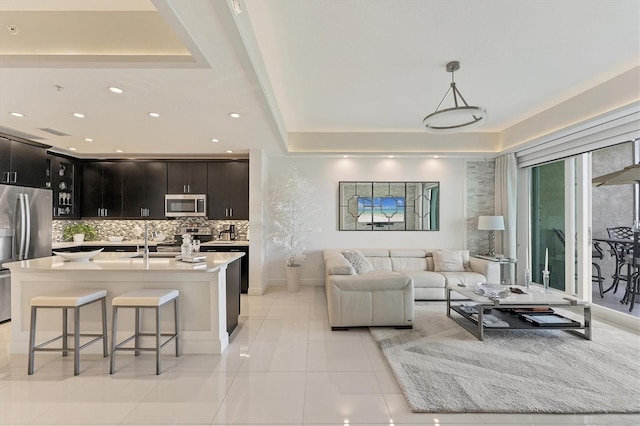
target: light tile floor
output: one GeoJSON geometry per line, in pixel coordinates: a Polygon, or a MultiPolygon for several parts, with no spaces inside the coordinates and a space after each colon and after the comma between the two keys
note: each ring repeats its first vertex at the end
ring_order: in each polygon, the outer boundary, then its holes
{"type": "Polygon", "coordinates": [[[153,355],[143,354],[135,360],[126,354],[118,358],[118,372],[114,375],[108,374],[108,359],[93,355],[82,355],[81,375],[74,377],[72,357],[63,358],[57,354],[37,354],[35,375],[26,375],[26,355],[8,355],[9,324],[0,324],[0,425],[118,425],[135,424],[158,425],[180,424],[201,425],[347,425],[351,426],[380,425],[394,426],[421,425],[639,425],[640,415],[522,415],[464,414],[418,414],[410,412],[391,372],[367,329],[355,329],[345,332],[331,332],[328,324],[324,288],[307,286],[298,293],[289,293],[282,289],[274,289],[262,297],[242,296],[241,322],[231,339],[231,343],[223,355],[184,355],[176,359],[168,348],[163,359],[163,374],[155,376],[153,355]]]}

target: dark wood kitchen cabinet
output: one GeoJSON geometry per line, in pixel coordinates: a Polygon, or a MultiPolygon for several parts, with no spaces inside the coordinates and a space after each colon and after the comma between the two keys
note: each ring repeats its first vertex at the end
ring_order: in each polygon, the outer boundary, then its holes
{"type": "Polygon", "coordinates": [[[249,161],[220,161],[220,162],[208,162],[208,217],[211,219],[230,220],[249,220],[249,161]]]}
{"type": "Polygon", "coordinates": [[[167,188],[169,194],[181,194],[185,193],[198,194],[207,194],[207,162],[169,162],[167,166],[168,182],[167,188]]]}
{"type": "Polygon", "coordinates": [[[46,150],[46,146],[17,141],[4,136],[0,136],[0,183],[7,184],[40,188],[45,188],[47,164],[46,150]]]}
{"type": "Polygon", "coordinates": [[[130,218],[137,218],[142,217],[154,219],[165,219],[164,199],[167,188],[167,162],[125,162],[122,169],[123,177],[123,217],[130,218]]]}
{"type": "Polygon", "coordinates": [[[84,162],[83,168],[81,213],[82,217],[121,218],[123,211],[123,183],[122,162],[104,162],[84,162]]]}
{"type": "Polygon", "coordinates": [[[209,246],[203,245],[199,248],[201,252],[242,252],[246,254],[240,258],[240,268],[241,272],[240,279],[240,288],[242,293],[247,293],[249,286],[249,246],[227,245],[221,245],[209,246]]]}

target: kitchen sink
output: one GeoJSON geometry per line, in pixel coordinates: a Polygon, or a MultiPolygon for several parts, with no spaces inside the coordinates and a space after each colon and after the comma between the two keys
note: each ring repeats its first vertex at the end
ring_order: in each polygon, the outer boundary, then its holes
{"type": "Polygon", "coordinates": [[[204,243],[201,244],[201,246],[220,245],[235,245],[239,243],[238,241],[224,241],[219,240],[215,241],[211,241],[204,243]]]}
{"type": "MultiPolygon", "coordinates": [[[[150,252],[149,254],[149,258],[174,258],[182,253],[178,252],[150,252]]],[[[125,257],[132,258],[143,258],[143,254],[141,253],[137,253],[132,256],[127,256],[125,257]]]]}

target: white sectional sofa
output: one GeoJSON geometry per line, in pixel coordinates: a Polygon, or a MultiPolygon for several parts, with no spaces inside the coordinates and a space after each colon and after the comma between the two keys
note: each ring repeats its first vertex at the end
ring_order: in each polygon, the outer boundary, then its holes
{"type": "Polygon", "coordinates": [[[500,272],[498,263],[482,259],[470,257],[468,250],[385,249],[377,249],[339,250],[324,250],[325,282],[328,303],[329,321],[333,329],[361,326],[381,326],[412,327],[414,300],[446,300],[445,288],[448,283],[463,283],[470,286],[484,282],[499,282],[500,272]],[[366,260],[361,264],[357,258],[363,255],[366,260]],[[343,252],[351,259],[348,261],[343,252]]]}

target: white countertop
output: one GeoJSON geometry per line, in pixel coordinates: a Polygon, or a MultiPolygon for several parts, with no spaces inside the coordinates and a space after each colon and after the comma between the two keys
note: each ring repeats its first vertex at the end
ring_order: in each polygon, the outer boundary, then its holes
{"type": "MultiPolygon", "coordinates": [[[[52,242],[52,249],[55,250],[77,247],[98,247],[121,246],[144,246],[144,240],[139,240],[127,240],[120,242],[112,242],[107,240],[95,241],[86,241],[82,243],[68,242],[52,242]]],[[[249,246],[249,241],[244,240],[240,241],[239,240],[233,241],[225,241],[217,240],[203,243],[200,246],[249,246]]],[[[162,243],[151,240],[147,243],[150,247],[154,247],[162,243]]]]}
{"type": "Polygon", "coordinates": [[[67,271],[106,271],[113,272],[117,271],[134,272],[140,271],[173,272],[216,272],[222,267],[243,256],[242,252],[226,252],[200,253],[206,257],[206,262],[194,263],[183,262],[172,258],[162,258],[152,257],[147,260],[140,258],[134,258],[138,253],[130,253],[113,252],[109,253],[100,253],[92,259],[87,261],[64,261],[60,256],[53,256],[14,262],[5,263],[1,266],[8,268],[13,272],[44,272],[67,271]]]}

